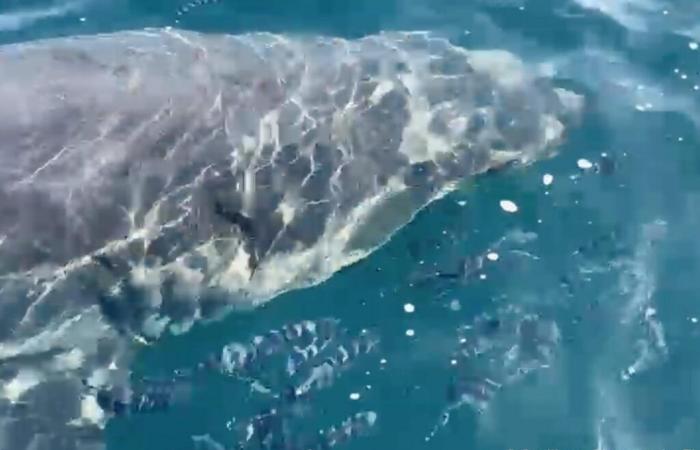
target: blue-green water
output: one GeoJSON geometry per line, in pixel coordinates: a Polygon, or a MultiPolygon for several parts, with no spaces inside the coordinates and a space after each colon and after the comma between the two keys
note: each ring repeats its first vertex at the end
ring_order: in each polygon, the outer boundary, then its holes
{"type": "MultiPolygon", "coordinates": [[[[700,99],[700,50],[694,50],[693,32],[699,38],[698,4],[691,1],[641,2],[486,0],[261,1],[225,0],[188,4],[168,1],[102,0],[53,4],[54,12],[42,15],[47,3],[4,0],[0,5],[0,41],[8,42],[44,37],[168,25],[206,32],[268,31],[358,37],[384,30],[432,30],[467,48],[504,48],[549,70],[555,78],[585,94],[587,106],[581,125],[573,129],[556,157],[530,166],[481,177],[425,209],[384,247],[316,287],[288,293],[255,310],[233,314],[218,323],[196,326],[187,334],[167,337],[140,352],[133,368],[135,376],[168,376],[176,369],[193,367],[231,341],[243,341],[288,323],[334,317],[353,335],[366,328],[380,338],[377,350],[357,357],[327,388],[314,390],[303,402],[308,410],[291,421],[291,435],[312,435],[360,411],[375,411],[378,419],[368,434],[338,445],[344,449],[682,449],[700,446],[700,359],[696,350],[700,333],[697,280],[700,273],[700,248],[696,238],[700,225],[700,139],[697,128],[700,99]],[[450,410],[450,420],[435,428],[450,406],[449,387],[463,360],[451,362],[460,346],[458,329],[486,316],[499,319],[499,326],[483,339],[504,342],[465,365],[482,379],[494,379],[501,385],[481,413],[470,403],[450,410]],[[541,350],[527,375],[510,380],[500,371],[513,348],[526,346],[528,337],[507,327],[508,315],[556,326],[560,337],[538,338],[541,350]],[[483,266],[468,278],[458,268],[493,249],[499,258],[482,258],[483,266]],[[498,204],[505,198],[518,204],[518,213],[506,214],[498,204]],[[577,167],[581,158],[593,163],[591,170],[577,167]],[[414,304],[415,312],[405,313],[404,303],[414,304]],[[554,176],[550,186],[543,183],[545,173],[554,176]]],[[[239,428],[272,401],[243,382],[208,371],[186,382],[191,391],[187,401],[174,404],[167,413],[141,414],[109,421],[106,431],[109,450],[193,449],[192,436],[209,435],[228,449],[242,436],[239,428]]]]}

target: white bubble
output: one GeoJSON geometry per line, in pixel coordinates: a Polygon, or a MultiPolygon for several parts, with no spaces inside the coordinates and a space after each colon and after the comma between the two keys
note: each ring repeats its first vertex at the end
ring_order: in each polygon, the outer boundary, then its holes
{"type": "Polygon", "coordinates": [[[697,91],[700,90],[700,85],[695,85],[694,84],[693,89],[697,91]]]}
{"type": "Polygon", "coordinates": [[[552,184],[554,179],[553,175],[548,173],[546,174],[544,174],[542,178],[542,181],[545,186],[548,186],[552,184]]]}
{"type": "Polygon", "coordinates": [[[463,207],[464,206],[465,206],[467,202],[464,200],[461,200],[457,201],[458,205],[463,207]]]}
{"type": "Polygon", "coordinates": [[[485,256],[491,261],[497,261],[499,258],[499,254],[495,252],[490,252],[485,256]]]}
{"type": "Polygon", "coordinates": [[[414,305],[410,303],[406,303],[403,308],[406,313],[411,313],[415,312],[415,307],[414,305]]]}
{"type": "Polygon", "coordinates": [[[589,160],[582,158],[577,161],[577,165],[580,169],[585,170],[591,169],[593,166],[593,165],[589,160]]]}
{"type": "Polygon", "coordinates": [[[487,275],[485,274],[480,274],[479,278],[482,280],[485,280],[487,277],[487,275]]]}
{"type": "Polygon", "coordinates": [[[513,201],[509,200],[501,200],[500,203],[500,207],[506,212],[510,213],[514,213],[518,211],[518,207],[513,201]]]}
{"type": "Polygon", "coordinates": [[[688,45],[691,50],[698,50],[700,47],[700,45],[696,42],[694,41],[690,41],[688,45]]]}
{"type": "Polygon", "coordinates": [[[407,335],[405,336],[411,337],[415,336],[415,331],[412,329],[407,329],[405,333],[407,335]]]}
{"type": "Polygon", "coordinates": [[[454,299],[450,302],[450,306],[449,306],[452,311],[457,311],[461,310],[461,306],[460,302],[456,299],[454,299]]]}
{"type": "Polygon", "coordinates": [[[450,364],[454,366],[454,365],[458,365],[456,364],[458,363],[456,359],[451,359],[450,364]]]}
{"type": "Polygon", "coordinates": [[[86,18],[84,17],[80,17],[79,20],[81,22],[85,22],[86,20],[86,18]]]}
{"type": "Polygon", "coordinates": [[[354,400],[355,401],[360,399],[360,394],[356,392],[354,392],[349,395],[350,400],[354,400]]]}
{"type": "Polygon", "coordinates": [[[698,319],[697,317],[693,317],[690,319],[692,323],[698,323],[698,319]]]}
{"type": "Polygon", "coordinates": [[[380,361],[380,365],[381,364],[383,365],[387,363],[387,360],[384,358],[383,357],[380,361]]]}

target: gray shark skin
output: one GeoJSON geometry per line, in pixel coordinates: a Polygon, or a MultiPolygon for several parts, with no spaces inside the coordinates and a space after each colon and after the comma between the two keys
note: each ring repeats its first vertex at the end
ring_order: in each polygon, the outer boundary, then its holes
{"type": "Polygon", "coordinates": [[[99,431],[105,420],[94,397],[80,390],[88,377],[90,386],[126,383],[132,343],[153,341],[165,330],[184,332],[196,321],[213,317],[233,307],[252,307],[286,291],[315,285],[377,248],[427,204],[454,189],[461,180],[515,162],[526,164],[553,154],[583,106],[581,97],[531,73],[519,59],[505,51],[468,51],[425,33],[386,33],[355,40],[263,34],[207,35],[170,28],[45,40],[0,47],[0,431],[0,448],[99,448],[99,431]],[[45,397],[61,391],[66,408],[48,413],[45,397]],[[23,432],[29,422],[41,425],[41,431],[23,432]]]}

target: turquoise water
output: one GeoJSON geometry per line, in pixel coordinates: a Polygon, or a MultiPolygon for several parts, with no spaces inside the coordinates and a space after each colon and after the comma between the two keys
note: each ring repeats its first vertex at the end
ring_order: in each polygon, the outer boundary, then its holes
{"type": "MultiPolygon", "coordinates": [[[[176,369],[191,369],[230,342],[242,342],[288,323],[333,317],[353,336],[366,329],[380,341],[375,351],[358,355],[323,388],[312,389],[288,420],[288,435],[307,439],[361,411],[376,412],[375,426],[337,447],[345,449],[691,449],[700,445],[700,359],[696,351],[700,334],[700,306],[697,301],[700,249],[696,238],[700,223],[700,139],[697,128],[700,99],[700,50],[693,50],[693,39],[700,39],[698,5],[690,1],[661,2],[473,1],[208,1],[188,5],[165,1],[105,0],[55,4],[3,1],[0,5],[0,41],[9,42],[44,37],[169,25],[206,32],[236,33],[262,31],[358,37],[386,30],[432,30],[467,48],[503,48],[552,72],[556,79],[586,95],[586,114],[554,158],[475,179],[428,207],[378,251],[318,286],[288,293],[253,311],[237,312],[216,323],[196,325],[186,334],[167,337],[140,352],[133,366],[134,377],[171,376],[176,369]],[[449,387],[466,372],[472,377],[467,392],[488,388],[490,380],[501,386],[486,396],[484,409],[469,400],[456,405],[449,387]],[[455,356],[473,342],[471,333],[481,333],[483,355],[455,356]],[[518,211],[508,215],[498,203],[505,198],[517,203],[518,211]],[[468,343],[459,343],[459,328],[473,325],[468,343]],[[524,331],[528,323],[539,324],[534,337],[524,331]],[[544,174],[553,175],[553,183],[544,185],[544,174]],[[415,306],[413,314],[405,311],[406,302],[415,306]],[[465,275],[465,260],[475,271],[465,275]]],[[[196,444],[191,437],[207,435],[227,449],[245,436],[247,422],[276,401],[241,380],[204,370],[180,381],[189,393],[165,411],[112,419],[105,428],[109,450],[190,449],[196,444]]]]}

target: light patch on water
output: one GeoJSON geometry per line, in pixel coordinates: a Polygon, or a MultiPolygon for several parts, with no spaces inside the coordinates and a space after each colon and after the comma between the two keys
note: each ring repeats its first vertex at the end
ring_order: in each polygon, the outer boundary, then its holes
{"type": "Polygon", "coordinates": [[[607,16],[626,28],[636,31],[647,31],[649,18],[653,15],[668,14],[657,1],[653,0],[573,0],[580,6],[585,9],[596,11],[607,16]]]}
{"type": "Polygon", "coordinates": [[[14,378],[4,384],[1,391],[2,397],[13,403],[17,402],[22,396],[24,394],[44,380],[40,373],[32,370],[21,370],[14,378]]]}
{"type": "Polygon", "coordinates": [[[106,415],[98,403],[95,395],[89,394],[90,395],[85,395],[81,398],[80,407],[80,416],[69,423],[69,425],[77,426],[88,425],[96,425],[101,428],[103,428],[106,420],[106,415]]]}
{"type": "Polygon", "coordinates": [[[86,1],[73,1],[62,4],[58,4],[45,8],[33,8],[17,10],[0,14],[0,32],[5,31],[16,31],[31,26],[37,22],[49,19],[58,18],[83,9],[85,5],[86,1]]]}
{"type": "Polygon", "coordinates": [[[81,367],[85,359],[85,355],[83,351],[78,348],[74,348],[68,352],[62,353],[55,356],[53,362],[55,371],[75,370],[81,367]]]}
{"type": "MultiPolygon", "coordinates": [[[[617,120],[627,120],[629,114],[626,108],[633,108],[638,111],[677,112],[685,115],[694,122],[696,126],[700,125],[700,113],[696,100],[691,96],[687,95],[687,91],[695,88],[685,85],[669,86],[651,78],[638,68],[630,64],[626,56],[620,53],[593,48],[588,48],[560,57],[553,58],[547,62],[554,67],[559,76],[570,77],[586,84],[589,88],[604,92],[607,106],[603,112],[617,120]]],[[[681,69],[676,67],[674,72],[680,80],[681,69]]]]}
{"type": "Polygon", "coordinates": [[[84,349],[85,346],[96,345],[98,339],[105,336],[108,328],[102,319],[97,307],[93,307],[59,324],[52,324],[34,336],[25,339],[14,341],[8,341],[0,343],[0,360],[25,355],[36,354],[49,351],[54,348],[61,346],[68,348],[75,347],[80,347],[84,349]]]}

